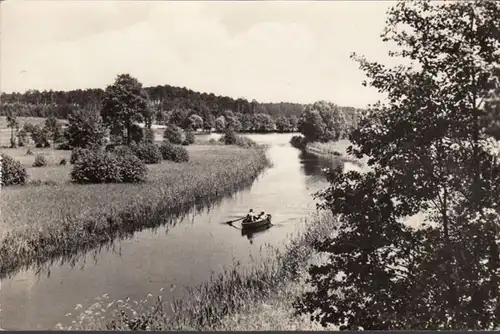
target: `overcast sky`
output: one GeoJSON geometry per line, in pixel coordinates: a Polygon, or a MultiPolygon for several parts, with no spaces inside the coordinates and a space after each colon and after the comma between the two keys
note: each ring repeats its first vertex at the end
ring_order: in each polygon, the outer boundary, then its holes
{"type": "Polygon", "coordinates": [[[351,52],[363,53],[371,60],[387,62],[388,45],[383,44],[379,36],[384,26],[385,12],[395,1],[352,1],[278,2],[264,1],[238,2],[96,1],[56,0],[10,0],[1,3],[1,28],[0,89],[5,92],[18,91],[23,92],[28,89],[64,90],[104,87],[112,82],[118,74],[128,73],[137,78],[146,86],[167,84],[186,87],[194,90],[263,101],[284,101],[308,103],[318,100],[328,100],[343,105],[362,107],[377,100],[380,96],[371,88],[362,87],[363,74],[349,57],[351,52]]]}

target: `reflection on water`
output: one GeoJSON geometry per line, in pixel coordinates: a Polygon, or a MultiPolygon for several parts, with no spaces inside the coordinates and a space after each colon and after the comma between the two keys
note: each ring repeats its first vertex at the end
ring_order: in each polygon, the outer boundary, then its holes
{"type": "Polygon", "coordinates": [[[300,152],[288,144],[292,134],[270,134],[266,135],[247,135],[254,140],[269,145],[268,156],[274,165],[264,172],[252,185],[230,197],[224,198],[209,210],[194,212],[169,224],[130,233],[125,238],[103,246],[99,249],[59,259],[38,268],[24,269],[13,277],[1,281],[0,304],[0,327],[8,329],[53,329],[57,323],[69,324],[65,314],[74,312],[74,306],[81,303],[85,309],[98,296],[109,294],[113,300],[129,297],[133,300],[143,299],[148,293],[157,294],[164,287],[163,297],[166,301],[184,296],[185,290],[181,287],[194,287],[206,281],[212,273],[217,274],[236,260],[243,264],[264,259],[266,255],[260,252],[261,247],[269,243],[280,248],[297,229],[316,207],[311,195],[327,186],[320,169],[332,163],[300,152]],[[273,226],[264,230],[244,232],[223,223],[246,215],[250,207],[257,211],[265,211],[273,214],[273,226]],[[176,290],[170,292],[169,286],[178,286],[176,290]]]}

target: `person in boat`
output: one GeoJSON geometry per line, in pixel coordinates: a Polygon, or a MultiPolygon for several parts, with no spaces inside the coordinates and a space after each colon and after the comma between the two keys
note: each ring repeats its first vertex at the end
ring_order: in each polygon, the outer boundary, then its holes
{"type": "Polygon", "coordinates": [[[255,217],[256,218],[254,213],[253,210],[254,209],[250,209],[248,214],[247,215],[246,220],[251,222],[255,221],[255,217]]]}
{"type": "Polygon", "coordinates": [[[261,212],[257,217],[258,220],[263,219],[267,218],[266,217],[266,215],[264,211],[261,211],[261,212]]]}

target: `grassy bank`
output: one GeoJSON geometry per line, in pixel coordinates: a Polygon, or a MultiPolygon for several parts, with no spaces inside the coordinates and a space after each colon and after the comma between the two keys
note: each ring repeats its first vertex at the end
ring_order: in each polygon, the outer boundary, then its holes
{"type": "Polygon", "coordinates": [[[279,251],[271,247],[261,251],[267,252],[266,261],[257,261],[252,265],[241,268],[237,265],[225,271],[191,292],[187,298],[169,303],[163,302],[160,295],[154,301],[151,295],[143,301],[110,301],[108,296],[103,296],[91,307],[83,312],[69,329],[79,329],[158,330],[318,330],[323,328],[317,323],[313,322],[307,317],[294,316],[292,303],[295,297],[307,288],[305,281],[307,275],[305,271],[308,265],[315,255],[312,245],[315,241],[333,233],[336,222],[330,215],[322,214],[312,218],[305,224],[305,228],[294,236],[284,250],[279,251]],[[110,317],[115,321],[109,322],[110,317]]]}
{"type": "MultiPolygon", "coordinates": [[[[19,268],[36,263],[41,264],[52,258],[74,253],[110,242],[121,235],[128,235],[143,228],[157,226],[170,222],[167,218],[180,215],[196,205],[200,208],[210,204],[216,199],[252,182],[269,163],[262,148],[246,149],[233,146],[217,146],[195,145],[188,148],[191,157],[189,163],[180,164],[164,161],[160,164],[148,166],[149,174],[148,181],[143,184],[105,184],[81,185],[68,183],[71,166],[56,166],[52,164],[47,167],[35,168],[28,168],[29,176],[53,183],[47,184],[6,187],[1,190],[0,244],[0,278],[13,273],[19,268]]],[[[30,156],[22,163],[30,165],[35,156],[30,156]]],[[[8,154],[13,154],[8,150],[1,150],[8,154]]]]}
{"type": "Polygon", "coordinates": [[[348,140],[338,140],[340,141],[324,142],[313,142],[307,143],[304,150],[308,153],[327,158],[337,157],[341,157],[342,161],[351,163],[356,165],[360,167],[365,163],[366,163],[366,159],[362,160],[359,160],[354,157],[350,156],[347,152],[347,148],[353,144],[348,140]]]}

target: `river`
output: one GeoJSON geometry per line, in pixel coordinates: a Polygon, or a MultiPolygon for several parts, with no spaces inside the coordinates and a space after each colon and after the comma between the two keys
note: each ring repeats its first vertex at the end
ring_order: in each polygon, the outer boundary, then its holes
{"type": "Polygon", "coordinates": [[[269,146],[267,153],[273,164],[249,187],[222,201],[209,211],[190,214],[174,226],[141,230],[128,239],[117,241],[112,249],[84,253],[72,264],[58,262],[50,266],[50,273],[45,271],[38,273],[31,269],[20,272],[11,278],[2,280],[0,288],[0,327],[6,329],[54,329],[57,323],[68,325],[73,319],[65,314],[74,312],[75,305],[80,304],[85,308],[94,302],[94,298],[107,293],[112,299],[124,299],[129,297],[133,300],[143,299],[150,293],[157,296],[164,287],[163,297],[167,300],[173,297],[182,297],[186,287],[194,287],[208,280],[212,272],[216,273],[238,261],[244,265],[252,261],[259,261],[265,256],[260,247],[268,244],[282,246],[315,209],[315,202],[311,195],[327,185],[321,174],[321,168],[332,164],[314,156],[305,154],[290,146],[289,141],[293,134],[250,134],[251,139],[269,146]],[[273,226],[266,230],[249,236],[223,222],[243,216],[251,208],[258,212],[265,210],[273,215],[273,226]]]}

